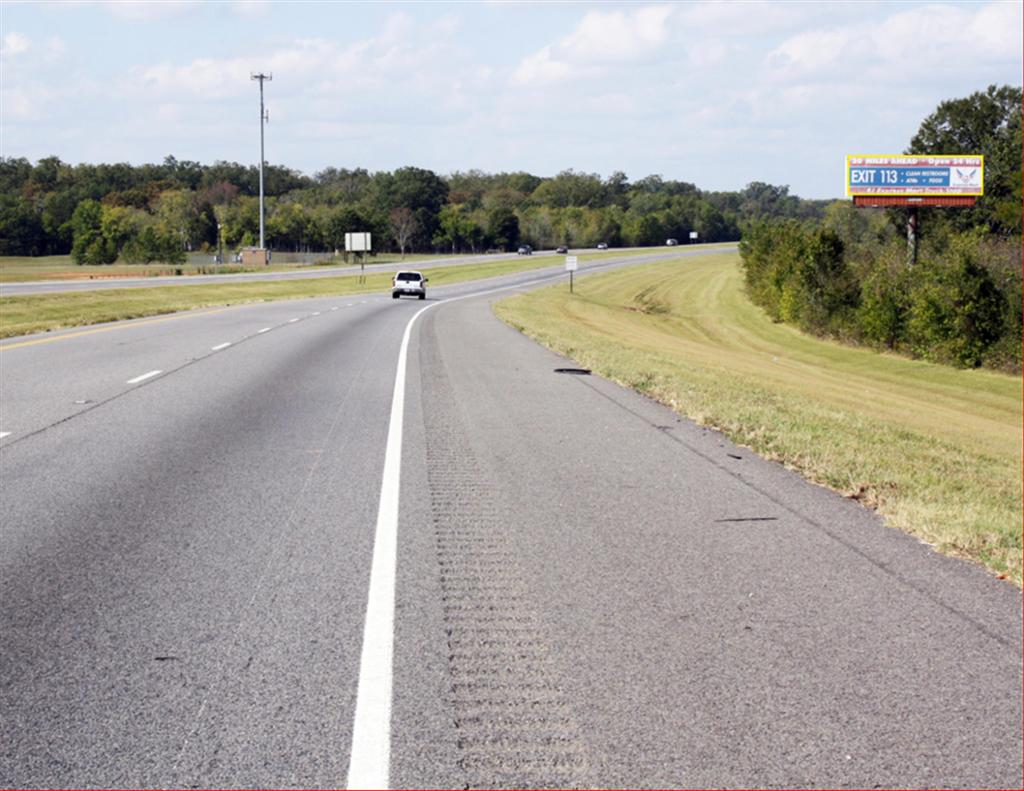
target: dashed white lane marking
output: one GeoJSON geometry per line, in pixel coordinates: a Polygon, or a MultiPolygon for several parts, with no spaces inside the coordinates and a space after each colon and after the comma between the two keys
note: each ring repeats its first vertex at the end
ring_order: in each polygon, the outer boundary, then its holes
{"type": "Polygon", "coordinates": [[[149,372],[133,378],[126,381],[127,384],[135,384],[143,381],[158,375],[163,372],[160,370],[154,370],[149,372]]]}
{"type": "Polygon", "coordinates": [[[331,311],[335,311],[339,309],[339,307],[338,306],[334,306],[330,308],[331,311]]]}
{"type": "Polygon", "coordinates": [[[226,348],[231,346],[233,344],[230,342],[227,342],[211,347],[211,351],[218,351],[226,348]]]}
{"type": "Polygon", "coordinates": [[[270,327],[266,327],[257,331],[257,334],[262,334],[268,332],[273,328],[270,327]]]}
{"type": "Polygon", "coordinates": [[[299,318],[291,318],[293,319],[289,319],[288,323],[294,323],[299,321],[299,318]]]}
{"type": "Polygon", "coordinates": [[[318,311],[311,313],[312,316],[318,316],[322,314],[318,311]]]}
{"type": "Polygon", "coordinates": [[[0,439],[11,435],[13,433],[11,432],[0,432],[0,439]]]}

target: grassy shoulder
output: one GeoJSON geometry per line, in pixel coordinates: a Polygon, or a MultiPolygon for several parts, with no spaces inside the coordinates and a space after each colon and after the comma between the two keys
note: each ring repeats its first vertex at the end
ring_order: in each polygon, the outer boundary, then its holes
{"type": "Polygon", "coordinates": [[[676,260],[577,280],[574,296],[562,285],[498,302],[496,314],[512,326],[603,376],[651,396],[701,424],[722,430],[733,440],[801,472],[806,477],[875,508],[891,526],[910,532],[945,552],[974,560],[1022,584],[1021,379],[984,370],[960,370],[819,340],[769,320],[743,293],[738,254],[676,260]]]}

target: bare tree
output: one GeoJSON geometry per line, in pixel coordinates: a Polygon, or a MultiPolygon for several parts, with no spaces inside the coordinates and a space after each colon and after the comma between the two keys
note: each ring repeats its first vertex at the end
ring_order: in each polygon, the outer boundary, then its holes
{"type": "Polygon", "coordinates": [[[400,248],[403,261],[406,249],[411,238],[418,229],[418,222],[411,209],[404,207],[393,209],[390,213],[389,218],[393,237],[400,248]]]}

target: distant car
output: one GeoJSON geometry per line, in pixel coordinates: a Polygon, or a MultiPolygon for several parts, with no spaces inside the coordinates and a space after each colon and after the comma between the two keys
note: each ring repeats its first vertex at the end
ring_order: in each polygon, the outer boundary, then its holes
{"type": "Polygon", "coordinates": [[[557,247],[555,252],[558,254],[564,254],[568,253],[568,248],[565,246],[561,246],[557,247]]]}
{"type": "Polygon", "coordinates": [[[674,246],[679,244],[678,240],[674,238],[670,238],[666,240],[666,245],[669,246],[674,246]]]}
{"type": "Polygon", "coordinates": [[[532,255],[532,247],[529,245],[523,245],[518,248],[518,255],[532,255]]]}
{"type": "Polygon", "coordinates": [[[422,300],[426,297],[425,284],[429,280],[417,271],[400,271],[393,277],[392,294],[392,299],[398,299],[401,295],[415,296],[422,300]]]}
{"type": "Polygon", "coordinates": [[[600,250],[605,250],[609,249],[607,243],[601,243],[597,244],[597,249],[600,250]]]}

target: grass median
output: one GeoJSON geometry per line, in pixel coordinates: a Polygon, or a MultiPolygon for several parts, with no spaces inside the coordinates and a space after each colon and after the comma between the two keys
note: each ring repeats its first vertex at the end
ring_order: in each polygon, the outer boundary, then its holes
{"type": "MultiPolygon", "coordinates": [[[[0,298],[0,338],[4,338],[60,329],[171,313],[194,309],[266,301],[387,292],[391,284],[391,272],[366,274],[364,283],[359,282],[358,272],[331,276],[273,281],[251,281],[202,285],[177,285],[106,289],[82,292],[68,292],[6,297],[0,298]]],[[[555,265],[558,261],[549,257],[523,257],[490,262],[424,269],[432,287],[491,277],[555,265]]]]}
{"type": "Polygon", "coordinates": [[[1021,585],[1021,379],[984,370],[960,370],[816,339],[784,325],[774,323],[746,299],[736,253],[667,262],[578,279],[572,296],[563,285],[500,301],[495,310],[502,319],[548,347],[613,380],[656,399],[701,424],[718,429],[736,441],[878,511],[890,525],[911,533],[944,552],[970,558],[1021,585]]]}
{"type": "MultiPolygon", "coordinates": [[[[245,266],[234,263],[214,264],[212,254],[192,254],[186,263],[173,265],[161,263],[139,264],[76,265],[69,255],[32,257],[26,256],[0,256],[0,283],[16,283],[53,280],[58,281],[102,280],[117,278],[140,278],[186,276],[209,274],[232,274],[246,272],[280,272],[315,269],[319,267],[346,267],[356,271],[360,265],[355,262],[346,263],[340,258],[324,258],[314,263],[306,262],[300,254],[283,254],[279,253],[271,264],[264,266],[245,266]],[[301,259],[288,264],[280,259],[301,259]]],[[[393,264],[403,266],[429,265],[440,256],[433,254],[409,254],[404,260],[397,254],[384,253],[370,257],[366,264],[393,264]]]]}

